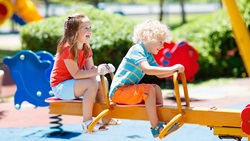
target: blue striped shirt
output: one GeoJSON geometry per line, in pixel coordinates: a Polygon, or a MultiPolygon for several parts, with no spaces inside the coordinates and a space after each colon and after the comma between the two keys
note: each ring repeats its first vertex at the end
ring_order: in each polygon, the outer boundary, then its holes
{"type": "Polygon", "coordinates": [[[143,44],[134,44],[129,50],[119,66],[112,81],[109,93],[110,98],[111,97],[113,97],[115,91],[121,86],[128,84],[138,84],[145,74],[145,72],[140,68],[139,63],[143,61],[148,61],[149,65],[154,66],[158,66],[158,65],[155,60],[152,53],[147,52],[143,44]]]}

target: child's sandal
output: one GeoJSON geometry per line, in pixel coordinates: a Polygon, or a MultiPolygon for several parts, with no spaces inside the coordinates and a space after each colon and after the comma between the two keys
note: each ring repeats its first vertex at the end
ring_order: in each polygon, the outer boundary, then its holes
{"type": "Polygon", "coordinates": [[[102,118],[99,120],[100,125],[101,124],[106,125],[119,125],[123,122],[122,121],[114,118],[111,118],[109,122],[104,122],[102,118]]]}
{"type": "MultiPolygon", "coordinates": [[[[159,136],[160,132],[160,128],[164,128],[163,124],[164,125],[166,124],[161,122],[156,126],[157,127],[151,128],[151,130],[152,134],[155,138],[159,136]]],[[[174,123],[176,124],[172,125],[164,136],[166,136],[172,133],[178,129],[179,127],[179,123],[174,123]]]]}
{"type": "MultiPolygon", "coordinates": [[[[94,132],[101,131],[105,131],[109,129],[104,126],[104,125],[97,123],[94,127],[92,131],[94,132]]],[[[83,130],[82,133],[84,133],[88,132],[88,127],[92,122],[92,120],[89,120],[85,122],[82,122],[82,126],[83,130]]]]}
{"type": "Polygon", "coordinates": [[[161,127],[163,130],[164,126],[163,128],[163,124],[161,121],[158,125],[153,128],[151,128],[151,132],[154,138],[158,137],[160,133],[160,131],[159,131],[161,127]]]}

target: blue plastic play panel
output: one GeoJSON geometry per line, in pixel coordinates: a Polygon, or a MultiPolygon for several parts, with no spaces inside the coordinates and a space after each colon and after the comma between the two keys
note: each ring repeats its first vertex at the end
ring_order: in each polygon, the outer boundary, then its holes
{"type": "Polygon", "coordinates": [[[3,62],[7,65],[10,71],[12,78],[16,84],[17,88],[17,90],[14,96],[14,100],[15,106],[16,109],[20,109],[23,102],[26,101],[36,106],[36,107],[41,106],[48,106],[48,103],[45,102],[45,99],[49,97],[53,96],[50,85],[49,80],[50,73],[52,69],[53,65],[54,62],[53,57],[49,52],[43,51],[35,53],[33,51],[29,50],[22,50],[11,57],[9,56],[3,58],[3,62]]]}
{"type": "Polygon", "coordinates": [[[54,58],[52,54],[46,51],[39,51],[37,52],[36,53],[37,57],[41,60],[44,61],[42,60],[47,61],[49,61],[51,64],[49,68],[45,71],[46,77],[47,75],[48,81],[50,79],[50,75],[53,67],[54,62],[54,58]]]}

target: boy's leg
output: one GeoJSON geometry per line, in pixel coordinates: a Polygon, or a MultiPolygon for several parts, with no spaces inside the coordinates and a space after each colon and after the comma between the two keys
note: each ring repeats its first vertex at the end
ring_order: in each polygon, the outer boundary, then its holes
{"type": "Polygon", "coordinates": [[[156,86],[154,87],[156,92],[156,103],[159,104],[163,104],[162,90],[161,89],[158,85],[154,85],[156,86]]]}
{"type": "Polygon", "coordinates": [[[154,127],[158,125],[159,121],[157,114],[156,105],[156,91],[153,85],[150,85],[150,91],[148,95],[146,101],[145,99],[145,104],[147,112],[148,117],[152,127],[154,128],[154,127]]]}

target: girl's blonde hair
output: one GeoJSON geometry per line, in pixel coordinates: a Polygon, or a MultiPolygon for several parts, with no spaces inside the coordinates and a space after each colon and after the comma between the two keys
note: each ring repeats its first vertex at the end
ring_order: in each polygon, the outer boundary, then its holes
{"type": "Polygon", "coordinates": [[[133,35],[132,39],[134,43],[140,43],[144,44],[150,41],[162,41],[167,42],[169,43],[172,39],[171,35],[171,31],[170,31],[169,27],[159,21],[155,20],[146,20],[146,21],[142,23],[135,26],[134,29],[133,35]]]}
{"type": "MultiPolygon", "coordinates": [[[[65,21],[64,26],[64,35],[58,40],[57,51],[57,55],[61,54],[65,45],[65,44],[69,44],[71,53],[72,53],[74,60],[78,60],[78,50],[77,45],[78,31],[82,23],[82,19],[86,18],[88,19],[87,15],[86,15],[82,13],[77,13],[75,14],[69,15],[65,21]]],[[[85,53],[85,57],[86,59],[89,55],[89,51],[90,52],[88,47],[89,45],[85,43],[84,45],[83,43],[83,49],[85,53]]]]}

